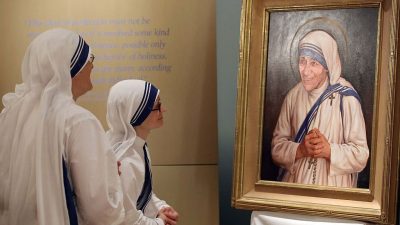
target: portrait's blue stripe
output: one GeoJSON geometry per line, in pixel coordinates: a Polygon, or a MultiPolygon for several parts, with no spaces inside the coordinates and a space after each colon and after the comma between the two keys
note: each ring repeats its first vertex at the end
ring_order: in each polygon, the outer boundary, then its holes
{"type": "Polygon", "coordinates": [[[299,129],[297,133],[295,138],[295,142],[300,143],[303,139],[308,131],[310,126],[316,115],[318,111],[320,104],[333,94],[338,92],[340,95],[351,96],[355,97],[357,99],[361,102],[360,98],[357,92],[352,88],[340,85],[341,84],[337,83],[328,87],[311,108],[299,129]]]}
{"type": "Polygon", "coordinates": [[[301,54],[299,55],[303,55],[305,53],[310,53],[308,54],[312,53],[312,55],[316,55],[320,58],[323,58],[325,61],[324,56],[322,53],[318,52],[313,49],[309,48],[301,48],[300,51],[301,54]]]}
{"type": "Polygon", "coordinates": [[[304,44],[300,45],[300,49],[305,48],[307,48],[315,51],[321,55],[322,56],[323,56],[323,52],[321,48],[313,44],[309,43],[302,43],[304,44]]]}
{"type": "Polygon", "coordinates": [[[302,134],[302,136],[301,140],[302,140],[308,131],[311,125],[311,123],[315,117],[317,110],[316,108],[315,111],[314,109],[309,119],[308,120],[307,127],[302,134]]]}
{"type": "Polygon", "coordinates": [[[307,49],[313,51],[322,56],[323,56],[323,53],[321,49],[315,46],[302,46],[298,49],[307,49]]]}
{"type": "Polygon", "coordinates": [[[340,92],[341,95],[347,96],[351,96],[355,97],[361,104],[361,99],[357,92],[352,88],[346,88],[341,91],[340,92]]]}
{"type": "Polygon", "coordinates": [[[323,53],[322,49],[318,46],[313,44],[307,44],[307,43],[304,45],[300,47],[305,48],[303,47],[308,48],[309,48],[314,50],[322,54],[323,53]]]}
{"type": "Polygon", "coordinates": [[[308,131],[312,121],[314,119],[319,107],[323,100],[327,98],[330,94],[333,91],[338,88],[339,84],[335,85],[329,86],[319,98],[314,105],[313,105],[302,124],[295,138],[295,142],[299,142],[298,143],[302,141],[308,131]]]}
{"type": "Polygon", "coordinates": [[[320,55],[320,54],[312,50],[307,48],[302,48],[304,49],[300,49],[299,56],[307,56],[317,61],[326,69],[327,69],[327,65],[324,57],[320,55]]]}

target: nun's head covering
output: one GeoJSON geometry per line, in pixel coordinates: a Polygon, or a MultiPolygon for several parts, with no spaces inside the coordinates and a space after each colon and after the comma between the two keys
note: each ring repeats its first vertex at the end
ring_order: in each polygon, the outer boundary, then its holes
{"type": "Polygon", "coordinates": [[[2,174],[0,185],[3,189],[0,193],[0,199],[7,199],[3,206],[8,212],[10,221],[19,221],[23,224],[28,224],[35,220],[40,224],[69,224],[68,212],[65,203],[65,198],[62,169],[62,159],[65,149],[65,125],[67,118],[67,113],[76,106],[72,98],[71,87],[72,83],[71,78],[81,70],[88,60],[90,49],[80,36],[74,32],[64,29],[52,29],[38,35],[31,43],[26,51],[21,68],[23,84],[16,85],[15,92],[9,93],[2,97],[4,108],[0,115],[0,141],[1,145],[0,152],[0,171],[8,171],[2,174]],[[36,213],[32,214],[26,211],[34,207],[36,213]],[[26,215],[22,219],[20,215],[26,215]],[[23,195],[19,193],[29,193],[23,195]]]}
{"type": "Polygon", "coordinates": [[[107,122],[110,129],[107,132],[107,136],[118,159],[132,146],[136,138],[136,133],[133,127],[141,125],[151,112],[154,105],[159,94],[159,90],[154,85],[142,80],[123,80],[111,87],[107,103],[107,122]]]}
{"type": "Polygon", "coordinates": [[[338,82],[341,75],[341,64],[337,44],[333,37],[324,31],[318,30],[307,33],[302,39],[299,44],[299,56],[307,56],[319,62],[323,67],[329,71],[330,83],[332,85],[338,82]]]}
{"type": "Polygon", "coordinates": [[[88,61],[92,53],[90,48],[80,35],[79,37],[79,41],[76,49],[72,58],[71,59],[70,70],[71,68],[71,77],[73,77],[81,71],[88,61]]]}
{"type": "Polygon", "coordinates": [[[68,96],[72,96],[71,89],[71,78],[81,71],[88,61],[92,51],[82,37],[71,31],[64,29],[52,29],[39,34],[31,43],[26,50],[22,65],[22,79],[23,83],[16,86],[15,93],[9,93],[3,96],[3,103],[6,107],[17,95],[21,95],[33,90],[38,91],[52,88],[54,92],[63,93],[68,96]]]}

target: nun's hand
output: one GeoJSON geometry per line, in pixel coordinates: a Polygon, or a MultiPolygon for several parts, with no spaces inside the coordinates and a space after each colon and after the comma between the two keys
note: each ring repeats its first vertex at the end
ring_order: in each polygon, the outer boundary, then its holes
{"type": "Polygon", "coordinates": [[[178,221],[179,217],[179,216],[178,212],[173,209],[172,207],[168,206],[169,207],[162,208],[160,211],[164,213],[169,218],[175,221],[176,222],[178,221]]]}
{"type": "Polygon", "coordinates": [[[169,218],[167,214],[161,210],[160,211],[157,217],[163,220],[164,222],[164,224],[169,225],[176,225],[177,223],[178,222],[174,220],[170,218],[169,218]]]}
{"type": "Polygon", "coordinates": [[[319,138],[315,139],[314,148],[314,157],[317,158],[325,158],[326,160],[330,160],[331,155],[331,151],[330,144],[324,135],[318,130],[316,131],[319,138]]]}
{"type": "Polygon", "coordinates": [[[299,145],[297,149],[295,160],[305,157],[314,157],[315,155],[315,146],[316,140],[318,137],[317,129],[315,127],[313,130],[309,131],[302,141],[299,145]]]}

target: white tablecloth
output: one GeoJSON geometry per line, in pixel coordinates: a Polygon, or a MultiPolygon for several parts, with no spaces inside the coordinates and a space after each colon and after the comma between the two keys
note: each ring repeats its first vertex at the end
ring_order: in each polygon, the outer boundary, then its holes
{"type": "Polygon", "coordinates": [[[356,221],[347,220],[332,218],[319,217],[313,216],[299,215],[283,213],[272,212],[260,211],[253,211],[251,217],[251,225],[367,225],[368,223],[356,221]]]}

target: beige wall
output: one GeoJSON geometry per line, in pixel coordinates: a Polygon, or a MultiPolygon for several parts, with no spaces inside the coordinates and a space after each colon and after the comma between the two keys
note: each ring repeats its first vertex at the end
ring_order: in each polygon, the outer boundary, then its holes
{"type": "Polygon", "coordinates": [[[95,113],[106,129],[105,114],[105,103],[109,87],[119,80],[133,78],[146,80],[155,84],[161,91],[162,104],[169,110],[164,115],[165,126],[153,132],[148,140],[153,163],[154,186],[159,196],[167,201],[179,211],[181,216],[180,224],[191,225],[203,224],[208,225],[218,224],[217,139],[216,100],[215,0],[198,1],[194,0],[179,1],[133,0],[98,1],[90,0],[83,1],[75,0],[32,0],[26,1],[0,1],[0,27],[2,32],[0,58],[0,96],[12,91],[17,83],[21,82],[20,67],[24,51],[34,36],[38,33],[53,27],[65,27],[79,32],[93,48],[96,54],[95,67],[92,77],[95,88],[89,93],[81,98],[78,103],[95,113]],[[149,54],[159,59],[145,59],[149,54]]]}

